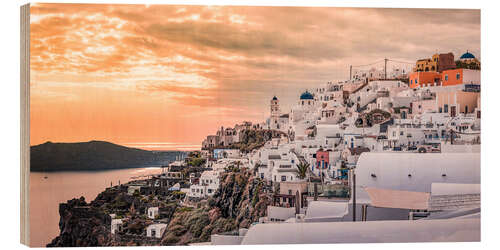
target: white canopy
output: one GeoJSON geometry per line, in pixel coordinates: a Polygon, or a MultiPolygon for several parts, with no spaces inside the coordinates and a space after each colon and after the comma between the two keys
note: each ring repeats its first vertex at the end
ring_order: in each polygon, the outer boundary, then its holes
{"type": "Polygon", "coordinates": [[[280,223],[258,224],[251,227],[245,236],[241,244],[247,245],[258,244],[321,244],[344,243],[392,243],[423,242],[465,242],[480,241],[480,219],[451,219],[449,220],[381,221],[351,222],[331,222],[309,223],[280,223]]]}
{"type": "Polygon", "coordinates": [[[321,221],[328,221],[341,220],[344,216],[348,214],[348,202],[341,202],[319,201],[310,201],[307,208],[306,213],[305,220],[308,221],[320,222],[321,221]]]}
{"type": "Polygon", "coordinates": [[[427,153],[423,154],[413,153],[401,153],[397,152],[387,153],[377,153],[369,152],[361,154],[355,169],[357,190],[356,197],[358,203],[371,203],[369,197],[363,188],[370,187],[405,191],[420,192],[431,192],[431,183],[447,183],[480,184],[480,154],[476,153],[427,153]]]}

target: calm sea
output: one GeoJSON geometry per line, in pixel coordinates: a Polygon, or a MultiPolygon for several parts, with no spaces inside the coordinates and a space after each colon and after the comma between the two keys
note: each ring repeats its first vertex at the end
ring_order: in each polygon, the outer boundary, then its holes
{"type": "Polygon", "coordinates": [[[59,204],[71,199],[84,196],[87,202],[92,201],[101,192],[112,183],[115,185],[119,182],[125,183],[131,180],[131,177],[142,175],[152,174],[161,172],[160,168],[137,168],[133,169],[128,169],[92,172],[69,172],[47,173],[30,173],[30,236],[31,246],[36,247],[43,247],[59,234],[59,229],[58,225],[59,221],[59,204]]]}

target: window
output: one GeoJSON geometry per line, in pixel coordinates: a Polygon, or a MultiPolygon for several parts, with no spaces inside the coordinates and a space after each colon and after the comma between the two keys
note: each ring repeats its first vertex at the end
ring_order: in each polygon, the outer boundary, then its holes
{"type": "Polygon", "coordinates": [[[456,78],[458,80],[460,80],[460,73],[457,73],[456,78]]]}
{"type": "Polygon", "coordinates": [[[448,113],[448,106],[446,103],[444,106],[444,113],[448,113]]]}
{"type": "Polygon", "coordinates": [[[445,81],[448,81],[448,75],[446,73],[445,77],[445,81]]]}
{"type": "Polygon", "coordinates": [[[400,135],[403,136],[404,134],[403,130],[402,132],[401,130],[400,135]]]}
{"type": "Polygon", "coordinates": [[[261,173],[260,175],[261,179],[264,179],[264,173],[261,173]]]}
{"type": "Polygon", "coordinates": [[[442,113],[443,109],[442,111],[442,107],[439,107],[439,113],[442,113]]]}
{"type": "Polygon", "coordinates": [[[281,181],[286,181],[286,176],[281,176],[281,181]]]}
{"type": "Polygon", "coordinates": [[[418,80],[416,78],[415,80],[415,84],[418,84],[418,80]]]}

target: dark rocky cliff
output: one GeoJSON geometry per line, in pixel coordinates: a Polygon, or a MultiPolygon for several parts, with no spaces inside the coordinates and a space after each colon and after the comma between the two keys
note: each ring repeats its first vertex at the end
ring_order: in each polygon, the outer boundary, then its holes
{"type": "Polygon", "coordinates": [[[270,196],[262,192],[264,183],[258,178],[254,178],[250,170],[244,170],[237,172],[232,172],[224,173],[221,177],[221,186],[211,199],[208,200],[207,204],[195,209],[179,209],[174,215],[163,238],[162,245],[183,245],[196,242],[205,242],[210,240],[210,235],[213,234],[232,231],[241,228],[248,228],[254,222],[258,221],[259,217],[265,216],[267,207],[271,202],[270,196]]]}
{"type": "Polygon", "coordinates": [[[79,199],[73,199],[65,203],[60,204],[59,208],[60,220],[59,224],[60,234],[47,245],[47,247],[54,247],[77,246],[83,247],[96,246],[109,246],[111,242],[109,227],[111,220],[110,216],[104,213],[98,208],[86,203],[84,198],[82,197],[79,199]]]}
{"type": "Polygon", "coordinates": [[[46,246],[51,247],[65,247],[147,245],[185,245],[189,243],[209,241],[211,234],[233,231],[242,228],[247,228],[261,217],[266,215],[266,209],[271,200],[270,196],[262,191],[264,183],[258,178],[254,178],[250,170],[240,170],[236,169],[222,174],[220,187],[213,197],[198,203],[196,208],[188,207],[178,207],[179,201],[183,197],[174,192],[164,196],[142,195],[136,194],[128,196],[126,185],[110,188],[98,195],[94,201],[87,203],[83,198],[70,200],[66,203],[61,204],[59,209],[60,217],[60,234],[46,246]],[[160,240],[155,241],[145,236],[145,228],[154,222],[146,218],[144,212],[148,206],[158,206],[168,214],[164,220],[168,225],[166,232],[160,240]],[[115,213],[124,219],[123,232],[112,238],[110,232],[110,213],[115,213]]]}

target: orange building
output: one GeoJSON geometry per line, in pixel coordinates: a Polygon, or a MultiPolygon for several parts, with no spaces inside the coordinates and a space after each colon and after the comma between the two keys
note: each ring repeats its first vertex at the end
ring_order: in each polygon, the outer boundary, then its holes
{"type": "Polygon", "coordinates": [[[409,75],[409,84],[410,88],[416,88],[422,86],[439,86],[441,82],[441,74],[438,72],[434,72],[431,71],[427,72],[414,72],[409,75]]]}
{"type": "Polygon", "coordinates": [[[480,70],[476,70],[460,68],[459,69],[447,70],[442,72],[441,77],[442,77],[441,81],[443,86],[448,86],[464,84],[480,84],[480,70]]]}

